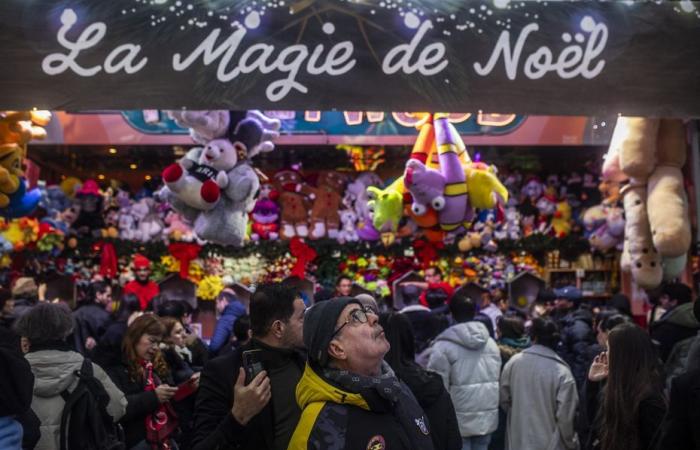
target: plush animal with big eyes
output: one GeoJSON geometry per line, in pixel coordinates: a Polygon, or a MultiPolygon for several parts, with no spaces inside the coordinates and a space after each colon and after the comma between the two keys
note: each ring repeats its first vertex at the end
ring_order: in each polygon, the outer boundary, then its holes
{"type": "Polygon", "coordinates": [[[252,230],[251,239],[255,241],[262,239],[265,240],[276,240],[279,236],[279,227],[278,223],[279,217],[279,207],[274,201],[269,198],[259,198],[251,214],[252,222],[252,230]]]}

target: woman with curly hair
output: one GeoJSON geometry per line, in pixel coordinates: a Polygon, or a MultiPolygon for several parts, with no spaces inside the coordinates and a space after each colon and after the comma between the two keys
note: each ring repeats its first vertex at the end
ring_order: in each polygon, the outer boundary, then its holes
{"type": "Polygon", "coordinates": [[[126,413],[120,421],[124,429],[127,449],[136,450],[149,450],[153,449],[166,450],[176,447],[172,439],[178,428],[177,417],[170,403],[177,390],[171,379],[170,371],[160,351],[159,346],[165,334],[165,327],[156,316],[148,314],[137,318],[127,329],[122,345],[122,365],[110,367],[109,375],[114,382],[124,393],[128,401],[126,413]]]}

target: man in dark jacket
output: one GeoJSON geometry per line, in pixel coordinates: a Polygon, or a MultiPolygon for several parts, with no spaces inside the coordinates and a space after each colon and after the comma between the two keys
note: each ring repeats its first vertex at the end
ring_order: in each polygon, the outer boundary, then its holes
{"type": "Polygon", "coordinates": [[[309,353],[309,359],[296,391],[296,398],[303,411],[289,446],[289,450],[332,449],[339,450],[373,449],[418,450],[433,450],[431,427],[426,415],[407,386],[398,380],[383,358],[390,348],[375,313],[352,297],[340,297],[312,306],[305,316],[304,341],[309,353]]]}
{"type": "Polygon", "coordinates": [[[219,317],[209,346],[209,350],[212,356],[218,355],[221,350],[230,341],[235,322],[241,317],[246,314],[247,305],[237,297],[231,289],[226,289],[218,295],[216,306],[219,317]]]}
{"type": "Polygon", "coordinates": [[[195,410],[195,434],[192,445],[195,450],[224,449],[276,450],[286,449],[301,413],[294,399],[294,391],[303,371],[305,356],[297,350],[303,346],[302,334],[305,308],[300,296],[278,283],[259,286],[250,302],[250,319],[253,336],[250,342],[232,353],[210,360],[202,372],[195,410]],[[265,370],[246,383],[246,370],[243,366],[243,353],[249,350],[255,351],[265,370]]]}
{"type": "Polygon", "coordinates": [[[689,287],[681,283],[665,283],[661,288],[660,304],[666,311],[662,317],[651,325],[650,330],[651,339],[659,346],[659,355],[665,363],[673,351],[674,346],[682,341],[688,341],[688,349],[691,340],[697,333],[700,328],[700,324],[693,314],[692,292],[689,287]]]}
{"type": "Polygon", "coordinates": [[[80,353],[86,355],[90,355],[107,327],[112,318],[107,310],[112,301],[112,290],[110,285],[102,281],[92,282],[89,288],[88,298],[85,303],[73,312],[75,323],[74,335],[75,349],[80,353]]]}
{"type": "Polygon", "coordinates": [[[700,449],[700,429],[697,425],[700,421],[700,370],[696,369],[678,376],[672,382],[668,412],[665,420],[664,433],[659,448],[663,449],[684,450],[700,449]]]}
{"type": "Polygon", "coordinates": [[[572,287],[565,287],[554,290],[555,297],[555,316],[558,320],[559,327],[561,331],[561,345],[557,348],[557,352],[570,367],[579,391],[584,384],[591,362],[595,356],[590,349],[597,343],[592,329],[593,319],[593,313],[580,305],[582,295],[579,289],[572,287]]]}

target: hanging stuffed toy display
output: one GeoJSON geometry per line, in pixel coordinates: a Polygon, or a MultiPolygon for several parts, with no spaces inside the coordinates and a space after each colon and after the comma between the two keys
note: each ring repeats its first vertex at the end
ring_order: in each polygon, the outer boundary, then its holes
{"type": "Polygon", "coordinates": [[[192,150],[180,161],[164,169],[163,176],[166,185],[158,195],[166,201],[193,226],[193,230],[199,239],[223,245],[242,246],[248,226],[248,214],[253,209],[260,182],[250,163],[251,159],[261,152],[268,152],[275,148],[271,140],[278,135],[279,121],[270,119],[257,111],[240,112],[202,111],[170,111],[171,116],[182,126],[188,126],[193,139],[204,146],[192,150]]]}

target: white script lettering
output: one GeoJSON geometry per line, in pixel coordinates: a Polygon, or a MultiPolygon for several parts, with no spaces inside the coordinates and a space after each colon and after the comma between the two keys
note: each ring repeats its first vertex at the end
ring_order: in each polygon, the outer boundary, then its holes
{"type": "MultiPolygon", "coordinates": [[[[91,24],[79,34],[77,41],[73,42],[67,38],[68,31],[76,24],[78,19],[76,14],[73,10],[68,8],[61,13],[61,21],[62,25],[57,34],[57,40],[65,49],[69,50],[69,54],[59,53],[52,53],[46,56],[42,62],[42,70],[49,75],[57,75],[70,70],[83,77],[92,77],[102,70],[102,65],[97,65],[89,68],[81,66],[76,60],[81,51],[94,47],[106,36],[107,26],[102,21],[91,24]]],[[[122,70],[129,74],[135,73],[142,69],[147,63],[147,58],[143,57],[139,62],[135,63],[142,46],[128,43],[119,46],[110,52],[105,61],[104,68],[106,72],[112,74],[122,70]]]]}
{"type": "Polygon", "coordinates": [[[433,28],[431,20],[427,20],[421,24],[417,32],[409,44],[400,44],[389,51],[383,59],[382,68],[383,72],[387,74],[393,74],[401,70],[406,74],[411,74],[417,71],[426,76],[435,75],[444,69],[448,64],[448,60],[443,60],[446,51],[444,43],[433,43],[425,47],[420,53],[416,62],[411,65],[411,59],[420,42],[428,30],[433,28]]]}
{"type": "MultiPolygon", "coordinates": [[[[575,42],[567,32],[562,36],[562,40],[570,45],[564,47],[556,58],[553,51],[548,46],[541,46],[526,58],[523,65],[523,74],[530,79],[539,79],[551,72],[555,72],[563,79],[570,79],[580,75],[587,79],[592,79],[601,73],[605,65],[605,60],[600,60],[592,67],[594,60],[599,57],[605,48],[608,36],[608,27],[602,23],[595,23],[592,18],[587,16],[581,22],[581,28],[587,35],[577,32],[575,42]],[[581,45],[586,42],[585,49],[581,45]]],[[[538,24],[532,23],[524,27],[521,31],[512,50],[509,31],[502,32],[495,46],[487,63],[483,65],[477,62],[473,66],[476,73],[482,76],[487,76],[493,71],[501,56],[503,57],[504,68],[507,76],[510,80],[516,80],[525,42],[530,34],[539,30],[538,24]]]]}

